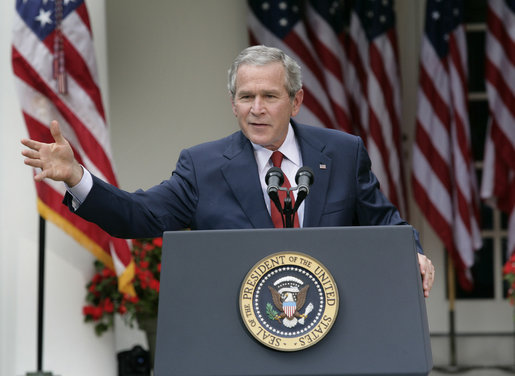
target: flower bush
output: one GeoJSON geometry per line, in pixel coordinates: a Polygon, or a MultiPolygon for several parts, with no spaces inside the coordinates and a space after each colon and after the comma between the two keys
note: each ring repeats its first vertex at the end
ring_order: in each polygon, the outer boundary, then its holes
{"type": "Polygon", "coordinates": [[[508,283],[509,284],[509,288],[507,294],[507,296],[509,300],[512,305],[515,305],[515,253],[513,253],[511,257],[505,264],[503,268],[503,272],[504,278],[508,283]]]}
{"type": "Polygon", "coordinates": [[[115,273],[101,262],[97,260],[94,262],[95,273],[91,281],[86,285],[87,291],[86,299],[87,305],[83,306],[84,321],[93,323],[97,336],[102,334],[113,326],[115,314],[120,314],[128,325],[133,326],[134,320],[138,320],[157,317],[158,302],[160,282],[162,238],[151,239],[133,240],[131,250],[135,266],[135,276],[133,283],[137,296],[130,296],[119,291],[117,277],[115,273]]]}

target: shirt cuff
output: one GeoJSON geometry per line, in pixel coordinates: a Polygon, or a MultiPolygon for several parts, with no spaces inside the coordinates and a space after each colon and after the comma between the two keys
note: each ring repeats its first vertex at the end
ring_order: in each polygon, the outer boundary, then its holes
{"type": "Polygon", "coordinates": [[[90,172],[82,166],[83,171],[83,175],[79,183],[72,187],[69,187],[66,183],[65,186],[67,191],[71,194],[72,198],[72,207],[76,210],[85,200],[92,188],[93,182],[92,176],[90,172]]]}

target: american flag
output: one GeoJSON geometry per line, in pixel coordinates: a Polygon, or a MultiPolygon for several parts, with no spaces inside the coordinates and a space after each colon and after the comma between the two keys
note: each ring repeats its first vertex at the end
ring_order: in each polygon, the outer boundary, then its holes
{"type": "Polygon", "coordinates": [[[412,184],[415,199],[421,210],[440,238],[453,260],[461,286],[465,289],[469,289],[473,286],[469,268],[474,264],[474,251],[481,247],[481,240],[479,228],[478,194],[470,143],[467,97],[467,62],[465,33],[463,23],[463,0],[427,1],[425,27],[421,48],[416,132],[413,150],[412,184]]]}
{"type": "Polygon", "coordinates": [[[397,206],[403,215],[407,215],[406,199],[402,158],[400,121],[401,117],[401,96],[399,64],[395,24],[394,4],[392,0],[374,1],[366,0],[364,1],[355,1],[351,13],[349,42],[347,47],[349,64],[346,69],[348,88],[354,123],[359,135],[363,138],[372,162],[372,169],[379,179],[383,191],[393,204],[397,206]]]}
{"type": "MultiPolygon", "coordinates": [[[[86,6],[83,0],[17,0],[12,43],[12,64],[24,119],[31,138],[43,142],[53,142],[48,125],[55,119],[59,121],[63,135],[68,139],[79,162],[91,172],[112,184],[117,184],[112,165],[109,136],[98,80],[91,28],[86,6]]],[[[120,291],[134,294],[132,283],[134,268],[129,246],[126,240],[112,238],[95,225],[85,221],[73,214],[61,202],[65,191],[64,184],[47,180],[36,183],[38,210],[41,216],[61,227],[105,264],[117,272],[120,291]]]]}
{"type": "MultiPolygon", "coordinates": [[[[342,41],[343,24],[335,18],[330,18],[329,12],[321,12],[320,9],[328,10],[329,1],[320,1],[316,2],[297,0],[274,1],[270,0],[248,0],[248,25],[250,45],[262,44],[279,48],[296,60],[302,66],[304,89],[304,105],[299,116],[300,121],[315,124],[321,124],[326,127],[351,131],[351,124],[349,118],[349,110],[345,91],[342,62],[345,58],[342,41]]],[[[335,6],[333,11],[343,13],[343,8],[335,6]]]]}
{"type": "Polygon", "coordinates": [[[483,176],[481,190],[482,198],[489,200],[501,210],[509,214],[508,227],[508,256],[515,253],[515,1],[488,0],[488,8],[486,42],[486,55],[485,74],[490,116],[487,138],[485,145],[483,176]]]}
{"type": "Polygon", "coordinates": [[[262,0],[248,0],[248,25],[250,44],[262,44],[279,48],[292,57],[301,65],[303,74],[304,104],[296,118],[301,122],[358,134],[364,139],[372,161],[372,168],[381,183],[382,190],[401,211],[406,214],[405,194],[401,155],[399,122],[400,114],[400,99],[397,51],[394,24],[395,20],[392,1],[356,1],[352,10],[351,33],[347,36],[344,22],[347,11],[343,1],[325,0],[284,0],[280,1],[262,0]]]}

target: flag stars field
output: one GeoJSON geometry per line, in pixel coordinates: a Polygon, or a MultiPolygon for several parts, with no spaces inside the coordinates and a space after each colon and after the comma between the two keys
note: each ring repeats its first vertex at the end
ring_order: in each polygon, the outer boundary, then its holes
{"type": "Polygon", "coordinates": [[[51,17],[50,19],[51,12],[50,10],[46,11],[42,9],[39,10],[39,15],[35,17],[35,21],[36,20],[41,23],[40,24],[41,28],[44,28],[46,24],[52,24],[53,20],[52,22],[51,17]]]}

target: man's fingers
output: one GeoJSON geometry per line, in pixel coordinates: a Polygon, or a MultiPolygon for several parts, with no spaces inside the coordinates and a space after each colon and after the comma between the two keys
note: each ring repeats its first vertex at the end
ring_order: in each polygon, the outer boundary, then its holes
{"type": "Polygon", "coordinates": [[[24,138],[24,139],[21,140],[21,143],[25,146],[33,150],[39,151],[42,145],[42,143],[34,140],[24,138]]]}
{"type": "Polygon", "coordinates": [[[66,143],[66,141],[61,132],[60,129],[58,122],[55,120],[53,120],[50,125],[50,129],[52,136],[57,144],[61,144],[66,143]]]}
{"type": "Polygon", "coordinates": [[[28,158],[33,159],[39,159],[39,152],[35,150],[27,149],[22,151],[22,155],[28,158]]]}
{"type": "Polygon", "coordinates": [[[37,159],[27,158],[24,160],[24,164],[35,168],[41,168],[41,164],[40,160],[37,159]]]}
{"type": "Polygon", "coordinates": [[[41,170],[39,173],[34,176],[34,180],[39,182],[44,180],[45,179],[47,174],[46,175],[46,171],[41,170]]]}
{"type": "Polygon", "coordinates": [[[424,294],[427,298],[429,295],[429,293],[432,287],[433,281],[434,280],[433,277],[434,277],[433,272],[429,271],[431,270],[426,270],[424,277],[423,283],[424,293],[424,294]]]}

